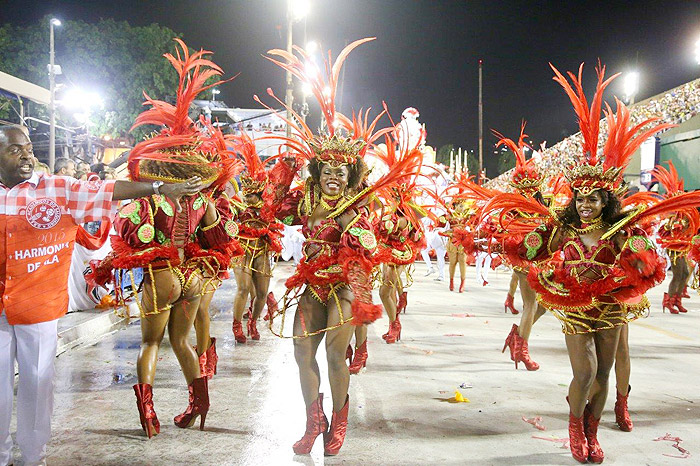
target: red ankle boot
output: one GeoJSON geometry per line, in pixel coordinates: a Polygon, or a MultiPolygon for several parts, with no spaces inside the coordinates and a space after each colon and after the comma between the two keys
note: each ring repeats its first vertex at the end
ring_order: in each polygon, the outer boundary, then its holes
{"type": "Polygon", "coordinates": [[[681,313],[687,313],[688,311],[682,304],[682,297],[681,295],[678,295],[674,296],[675,300],[674,301],[676,309],[681,313]]]}
{"type": "Polygon", "coordinates": [[[322,404],[323,400],[323,394],[319,392],[317,399],[311,405],[307,407],[307,413],[306,430],[302,438],[293,445],[293,450],[295,454],[309,454],[317,437],[321,434],[325,434],[329,427],[327,418],[324,413],[322,404]]]}
{"type": "Polygon", "coordinates": [[[514,306],[514,297],[508,294],[506,300],[504,304],[506,314],[509,310],[510,310],[512,314],[517,315],[515,314],[519,314],[519,310],[517,310],[514,306]]]}
{"type": "Polygon", "coordinates": [[[576,419],[570,412],[569,419],[569,426],[568,428],[569,432],[570,448],[573,458],[582,463],[586,463],[588,461],[589,453],[589,449],[584,429],[584,415],[576,419]]]}
{"type": "Polygon", "coordinates": [[[535,371],[539,369],[539,365],[530,358],[527,340],[523,339],[520,335],[517,334],[514,336],[515,340],[515,359],[514,359],[516,370],[519,362],[523,362],[525,365],[528,371],[535,371]]]}
{"type": "Polygon", "coordinates": [[[349,405],[349,394],[342,409],[337,412],[333,412],[331,424],[329,431],[324,434],[324,450],[326,456],[332,456],[337,455],[343,444],[347,429],[347,421],[349,405]]]}
{"type": "Polygon", "coordinates": [[[454,283],[454,278],[450,278],[449,289],[450,291],[454,291],[455,288],[454,283]]]}
{"type": "Polygon", "coordinates": [[[515,361],[515,345],[516,341],[515,337],[518,336],[518,325],[513,323],[511,330],[506,339],[501,353],[505,352],[506,348],[509,348],[510,354],[511,361],[515,361]]]}
{"type": "Polygon", "coordinates": [[[592,463],[598,464],[604,462],[604,453],[597,439],[597,432],[600,420],[594,418],[590,405],[587,405],[584,412],[584,430],[589,449],[588,460],[592,463]]]}
{"type": "Polygon", "coordinates": [[[242,327],[242,322],[234,318],[232,329],[235,339],[237,343],[246,343],[246,338],[243,332],[242,327]]]}
{"type": "MultiPolygon", "coordinates": [[[[211,338],[209,347],[205,353],[206,357],[206,373],[207,378],[210,379],[217,373],[218,356],[216,352],[216,338],[211,338]]],[[[204,377],[205,373],[202,373],[204,377]]]]}
{"type": "Polygon", "coordinates": [[[686,285],[683,290],[681,297],[686,299],[690,298],[690,296],[688,292],[688,288],[687,285],[686,285]]]}
{"type": "Polygon", "coordinates": [[[401,313],[403,311],[404,315],[406,310],[407,302],[407,292],[405,291],[400,294],[398,298],[397,309],[397,314],[401,313]]]}
{"type": "Polygon", "coordinates": [[[161,432],[160,431],[160,425],[157,416],[155,412],[153,403],[152,386],[149,384],[135,384],[133,387],[137,400],[137,407],[139,412],[141,425],[149,439],[161,432]]]}
{"type": "Polygon", "coordinates": [[[392,344],[400,340],[401,336],[401,324],[399,320],[398,313],[396,319],[392,322],[390,324],[389,330],[386,336],[385,340],[387,344],[392,344]]]}
{"type": "Polygon", "coordinates": [[[273,317],[279,312],[278,304],[274,296],[273,292],[269,292],[266,299],[267,312],[264,318],[265,322],[269,320],[273,317]]]}
{"type": "Polygon", "coordinates": [[[631,391],[631,387],[632,386],[628,387],[627,395],[622,395],[616,390],[617,397],[614,410],[616,418],[616,422],[621,430],[625,432],[630,432],[633,428],[633,423],[631,420],[628,410],[627,401],[628,403],[629,392],[631,391]]]}
{"type": "Polygon", "coordinates": [[[360,346],[356,348],[354,357],[349,367],[350,374],[358,374],[362,368],[366,366],[366,362],[368,357],[367,348],[367,340],[365,340],[360,346]]]}
{"type": "Polygon", "coordinates": [[[260,335],[257,328],[257,320],[253,319],[252,315],[250,315],[248,320],[247,325],[248,336],[253,340],[260,340],[260,335]]]}
{"type": "Polygon", "coordinates": [[[200,378],[194,379],[188,387],[189,393],[189,403],[185,412],[175,417],[174,422],[177,427],[183,428],[187,428],[193,425],[199,415],[201,416],[200,423],[200,430],[204,430],[205,421],[209,408],[208,380],[205,376],[200,378]]]}
{"type": "Polygon", "coordinates": [[[673,297],[669,296],[667,292],[665,292],[664,295],[662,303],[664,313],[667,308],[671,314],[677,314],[679,313],[678,309],[675,308],[673,297]]]}
{"type": "Polygon", "coordinates": [[[461,279],[461,281],[459,289],[459,293],[463,293],[465,289],[466,281],[466,279],[461,279]]]}

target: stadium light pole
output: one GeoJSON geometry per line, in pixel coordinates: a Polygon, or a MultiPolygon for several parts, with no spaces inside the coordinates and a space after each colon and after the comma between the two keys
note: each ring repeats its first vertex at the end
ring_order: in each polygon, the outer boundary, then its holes
{"type": "Polygon", "coordinates": [[[639,89],[639,74],[637,71],[633,71],[626,74],[624,78],[624,93],[627,99],[629,105],[633,105],[635,101],[635,97],[639,89]]]}
{"type": "MultiPolygon", "coordinates": [[[[293,27],[294,23],[304,18],[308,14],[310,7],[308,0],[287,0],[287,53],[293,54],[293,27]]],[[[292,75],[291,71],[286,71],[286,88],[285,103],[287,107],[286,117],[289,122],[292,118],[291,110],[293,102],[293,90],[292,75]]],[[[291,128],[288,122],[286,128],[286,137],[291,138],[291,128]]]]}
{"type": "Polygon", "coordinates": [[[50,172],[53,173],[55,161],[55,79],[55,62],[54,39],[54,27],[61,26],[61,21],[55,18],[50,19],[50,57],[49,70],[50,92],[49,117],[49,164],[50,172]]]}

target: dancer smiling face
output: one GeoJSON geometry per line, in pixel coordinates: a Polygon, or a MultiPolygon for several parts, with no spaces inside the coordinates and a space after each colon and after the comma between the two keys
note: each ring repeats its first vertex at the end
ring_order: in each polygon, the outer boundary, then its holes
{"type": "Polygon", "coordinates": [[[348,185],[349,179],[349,171],[347,165],[342,165],[334,167],[327,163],[323,163],[320,168],[319,184],[323,193],[328,196],[337,196],[343,193],[348,185]]]}
{"type": "Polygon", "coordinates": [[[601,216],[605,204],[601,190],[597,190],[585,195],[579,192],[576,193],[575,202],[575,206],[581,222],[589,223],[601,216]]]}

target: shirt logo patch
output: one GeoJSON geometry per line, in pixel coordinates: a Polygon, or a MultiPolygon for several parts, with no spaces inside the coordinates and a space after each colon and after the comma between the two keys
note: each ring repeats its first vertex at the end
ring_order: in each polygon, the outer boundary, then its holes
{"type": "Polygon", "coordinates": [[[59,221],[61,217],[61,211],[59,205],[51,199],[46,198],[33,201],[27,206],[25,215],[28,222],[31,226],[37,229],[49,229],[55,226],[59,221]]]}

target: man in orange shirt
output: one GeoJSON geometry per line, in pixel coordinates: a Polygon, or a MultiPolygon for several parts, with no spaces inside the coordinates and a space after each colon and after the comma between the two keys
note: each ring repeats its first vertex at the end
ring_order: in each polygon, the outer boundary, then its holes
{"type": "Polygon", "coordinates": [[[35,173],[32,145],[25,129],[18,126],[0,126],[0,327],[0,466],[12,463],[12,441],[10,430],[13,402],[14,368],[16,359],[19,369],[17,404],[17,440],[26,465],[45,464],[46,444],[50,438],[50,428],[53,399],[54,362],[57,345],[57,319],[66,314],[68,303],[67,286],[71,255],[78,225],[87,221],[108,220],[115,212],[119,200],[162,194],[176,200],[185,195],[192,195],[203,188],[198,177],[179,184],[143,183],[124,181],[80,181],[73,178],[35,173]]]}

